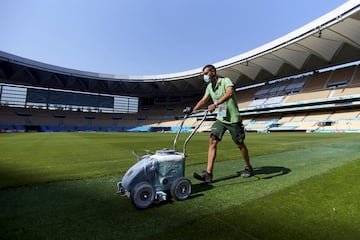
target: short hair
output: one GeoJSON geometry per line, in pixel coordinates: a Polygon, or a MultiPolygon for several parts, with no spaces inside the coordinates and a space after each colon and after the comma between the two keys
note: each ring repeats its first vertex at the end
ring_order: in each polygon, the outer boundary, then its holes
{"type": "Polygon", "coordinates": [[[210,68],[215,71],[216,74],[216,69],[214,65],[210,64],[207,64],[207,65],[203,67],[202,71],[203,71],[207,68],[210,68]]]}

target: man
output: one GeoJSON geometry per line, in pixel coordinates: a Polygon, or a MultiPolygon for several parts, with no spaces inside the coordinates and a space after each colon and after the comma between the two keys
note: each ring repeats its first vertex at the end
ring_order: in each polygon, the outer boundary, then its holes
{"type": "Polygon", "coordinates": [[[213,112],[216,108],[218,109],[216,121],[212,126],[209,143],[207,169],[200,173],[194,173],[194,177],[199,180],[203,181],[210,184],[212,181],[214,162],[216,157],[217,145],[221,140],[227,129],[230,133],[234,142],[240,150],[240,151],[245,163],[245,168],[241,176],[244,177],[251,177],[253,174],[253,169],[250,163],[247,147],[244,142],[245,137],[245,133],[241,117],[239,113],[232,81],[228,78],[223,78],[217,75],[216,68],[212,65],[207,65],[202,69],[202,74],[205,82],[208,84],[204,95],[195,106],[192,110],[198,110],[211,98],[213,102],[207,108],[209,112],[213,112]]]}

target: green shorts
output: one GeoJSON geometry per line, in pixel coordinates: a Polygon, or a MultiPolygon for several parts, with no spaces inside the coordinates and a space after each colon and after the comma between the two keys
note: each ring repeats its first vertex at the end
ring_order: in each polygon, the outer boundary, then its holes
{"type": "Polygon", "coordinates": [[[239,145],[243,143],[245,139],[245,131],[242,122],[235,123],[231,124],[226,124],[218,120],[216,120],[216,122],[212,125],[211,130],[211,137],[215,137],[220,141],[227,130],[229,131],[235,144],[239,145]]]}

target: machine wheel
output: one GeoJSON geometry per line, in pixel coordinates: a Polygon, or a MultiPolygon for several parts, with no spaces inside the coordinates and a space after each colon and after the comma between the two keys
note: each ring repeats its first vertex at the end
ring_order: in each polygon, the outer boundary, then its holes
{"type": "Polygon", "coordinates": [[[147,182],[141,182],[136,185],[131,193],[131,200],[134,205],[138,208],[147,208],[153,204],[155,200],[155,190],[154,186],[153,186],[147,182]]]}
{"type": "Polygon", "coordinates": [[[191,181],[188,179],[184,177],[183,177],[176,179],[171,186],[170,189],[171,196],[177,200],[183,200],[187,198],[191,193],[191,181]]]}

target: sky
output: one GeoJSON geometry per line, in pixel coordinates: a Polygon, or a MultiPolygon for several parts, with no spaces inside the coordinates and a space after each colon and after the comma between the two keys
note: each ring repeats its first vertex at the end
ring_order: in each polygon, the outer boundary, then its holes
{"type": "Polygon", "coordinates": [[[346,2],[346,0],[220,0],[0,0],[0,50],[14,55],[49,64],[82,71],[119,75],[153,75],[175,73],[196,69],[208,64],[213,64],[244,53],[285,35],[322,16],[346,2]]]}

